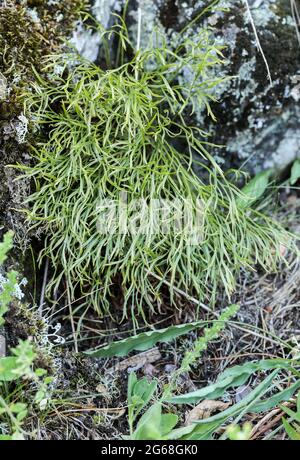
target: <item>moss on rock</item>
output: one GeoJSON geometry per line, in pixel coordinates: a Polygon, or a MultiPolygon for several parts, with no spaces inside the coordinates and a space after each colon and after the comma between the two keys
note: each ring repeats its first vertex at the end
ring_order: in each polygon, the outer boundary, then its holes
{"type": "Polygon", "coordinates": [[[27,246],[26,226],[22,215],[13,209],[21,207],[28,192],[29,186],[28,181],[16,183],[14,171],[5,167],[9,164],[13,164],[17,161],[27,162],[29,157],[28,152],[29,147],[26,142],[26,134],[28,121],[22,112],[23,104],[23,93],[33,79],[34,73],[33,68],[42,73],[43,57],[47,54],[56,52],[62,45],[71,31],[75,21],[86,7],[86,0],[66,0],[62,2],[55,0],[10,0],[0,2],[0,48],[2,52],[0,59],[0,129],[1,133],[0,146],[0,172],[2,179],[0,186],[0,226],[5,228],[13,228],[17,234],[17,240],[24,242],[22,247],[27,246]]]}

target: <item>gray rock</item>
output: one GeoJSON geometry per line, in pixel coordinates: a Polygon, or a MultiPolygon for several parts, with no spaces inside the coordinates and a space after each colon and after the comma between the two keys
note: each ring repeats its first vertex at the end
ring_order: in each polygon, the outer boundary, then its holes
{"type": "Polygon", "coordinates": [[[280,0],[270,0],[262,2],[252,1],[252,15],[261,46],[270,70],[272,84],[268,81],[266,65],[258,48],[253,29],[243,1],[236,2],[236,6],[222,16],[217,24],[214,34],[230,46],[225,54],[229,61],[223,76],[236,76],[218,95],[220,103],[214,106],[218,119],[216,126],[210,125],[210,130],[214,142],[226,146],[221,156],[227,166],[242,167],[255,174],[262,169],[273,167],[282,170],[300,155],[299,103],[299,56],[300,50],[289,4],[280,0]]]}
{"type": "MultiPolygon", "coordinates": [[[[193,26],[193,30],[200,26],[209,26],[213,37],[218,43],[227,46],[224,52],[227,62],[214,70],[215,76],[231,77],[215,91],[219,101],[212,106],[217,118],[216,124],[209,120],[203,107],[199,107],[196,116],[197,123],[210,133],[212,142],[226,147],[212,151],[215,157],[225,168],[242,167],[253,174],[265,168],[274,167],[281,171],[300,154],[299,106],[300,94],[300,67],[299,59],[300,49],[290,3],[285,0],[248,0],[252,18],[260,44],[272,78],[270,85],[266,64],[259,49],[245,0],[230,1],[220,0],[219,7],[228,8],[226,12],[219,10],[205,16],[203,22],[193,26]]],[[[169,37],[188,23],[209,2],[200,0],[143,0],[141,3],[143,11],[142,20],[142,44],[147,42],[154,26],[158,26],[169,37]]],[[[99,0],[94,3],[98,5],[97,15],[100,19],[102,6],[104,24],[109,25],[108,8],[114,9],[115,4],[119,8],[121,2],[99,0]]],[[[136,34],[137,2],[130,2],[131,8],[129,15],[131,21],[130,30],[133,38],[136,34]]],[[[188,73],[183,73],[179,78],[189,78],[188,73]]]]}

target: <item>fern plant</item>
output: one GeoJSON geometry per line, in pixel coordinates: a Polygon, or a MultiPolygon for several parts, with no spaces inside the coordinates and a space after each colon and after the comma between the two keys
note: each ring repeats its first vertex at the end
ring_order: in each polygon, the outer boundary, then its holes
{"type": "Polygon", "coordinates": [[[209,299],[213,304],[218,287],[223,287],[228,295],[234,290],[236,274],[242,267],[252,269],[258,264],[266,270],[274,270],[281,257],[280,244],[292,245],[290,238],[282,227],[268,217],[246,205],[243,195],[226,177],[208,151],[208,140],[205,131],[188,123],[196,107],[203,105],[212,117],[209,101],[214,99],[213,89],[221,80],[209,77],[211,67],[222,62],[221,49],[211,41],[209,30],[199,30],[198,35],[191,37],[186,33],[179,35],[173,48],[155,31],[147,49],[141,49],[130,40],[124,23],[121,19],[110,31],[100,31],[104,50],[115,40],[120,44],[112,65],[107,58],[107,68],[101,68],[76,56],[49,56],[45,64],[50,78],[45,79],[38,75],[27,101],[26,113],[45,134],[33,149],[34,166],[18,166],[35,182],[35,190],[29,199],[31,207],[28,217],[35,225],[44,227],[47,238],[42,257],[49,257],[55,271],[47,289],[56,289],[65,278],[72,299],[76,297],[76,288],[86,295],[99,313],[111,312],[111,298],[120,280],[124,302],[124,315],[131,309],[132,316],[143,314],[145,305],[152,310],[161,302],[162,284],[168,283],[171,303],[175,295],[174,287],[193,293],[201,300],[209,299]],[[171,226],[178,209],[187,206],[192,217],[202,215],[196,229],[186,222],[170,231],[153,231],[153,213],[148,214],[152,204],[158,201],[164,229],[171,226]],[[184,68],[192,76],[188,83],[180,83],[177,76],[184,68]],[[116,204],[119,212],[117,222],[110,217],[111,203],[116,204]],[[123,197],[126,196],[126,221],[130,223],[124,230],[123,197]],[[194,171],[195,162],[204,174],[199,178],[194,171]],[[61,75],[53,73],[60,65],[61,75]],[[167,213],[162,209],[167,201],[167,213]]]}

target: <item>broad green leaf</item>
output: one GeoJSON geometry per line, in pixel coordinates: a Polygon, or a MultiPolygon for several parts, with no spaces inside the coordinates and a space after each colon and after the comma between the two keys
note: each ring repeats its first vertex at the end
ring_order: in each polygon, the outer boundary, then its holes
{"type": "Polygon", "coordinates": [[[167,342],[187,333],[195,329],[203,326],[208,323],[204,321],[198,321],[196,322],[174,326],[163,329],[146,332],[118,341],[112,343],[104,347],[98,349],[85,352],[89,357],[101,358],[117,356],[120,357],[125,356],[132,351],[144,351],[149,349],[159,342],[167,342]]]}
{"type": "Polygon", "coordinates": [[[194,424],[192,425],[185,426],[172,430],[168,435],[168,440],[172,440],[183,439],[183,436],[189,435],[198,425],[194,425],[194,424]]]}
{"type": "Polygon", "coordinates": [[[136,417],[141,410],[149,403],[157,387],[157,383],[155,380],[149,383],[145,377],[135,383],[132,394],[130,400],[133,406],[134,417],[136,417]]]}
{"type": "Polygon", "coordinates": [[[191,431],[191,433],[180,438],[182,440],[198,441],[205,440],[212,440],[213,438],[212,436],[215,431],[219,428],[221,424],[218,422],[212,422],[204,425],[199,425],[195,424],[193,431],[191,431]]]}
{"type": "Polygon", "coordinates": [[[19,422],[23,421],[26,417],[28,412],[27,409],[25,410],[21,411],[23,412],[18,412],[16,416],[16,418],[18,421],[19,422]]]}
{"type": "Polygon", "coordinates": [[[178,416],[174,414],[162,414],[161,418],[160,427],[160,431],[162,436],[164,436],[168,435],[178,422],[178,416]]]}
{"type": "Polygon", "coordinates": [[[133,389],[134,395],[136,395],[140,397],[143,401],[147,402],[149,397],[151,398],[152,395],[156,387],[156,382],[154,381],[150,383],[149,383],[145,377],[136,382],[133,389]]]}
{"type": "Polygon", "coordinates": [[[251,412],[259,413],[260,412],[265,412],[271,409],[281,403],[281,402],[289,400],[299,388],[300,387],[300,383],[299,379],[296,383],[272,396],[264,401],[261,401],[257,403],[251,408],[251,412]]]}
{"type": "Polygon", "coordinates": [[[263,360],[256,362],[251,362],[236,366],[226,369],[219,377],[215,383],[208,386],[192,392],[167,399],[167,402],[178,404],[186,404],[197,403],[204,399],[216,399],[224,394],[227,389],[237,387],[243,385],[253,373],[260,371],[264,371],[276,369],[290,369],[295,361],[283,359],[272,359],[268,360],[263,360]]]}
{"type": "Polygon", "coordinates": [[[12,412],[16,414],[22,412],[24,412],[27,408],[26,404],[22,403],[14,403],[9,406],[11,411],[12,412]]]}
{"type": "Polygon", "coordinates": [[[128,383],[127,398],[128,396],[128,416],[130,421],[133,422],[141,411],[150,401],[157,388],[157,381],[155,380],[149,382],[145,377],[139,380],[137,379],[136,375],[133,371],[129,376],[128,383]]]}
{"type": "Polygon", "coordinates": [[[293,185],[297,182],[300,177],[300,160],[296,160],[293,164],[291,171],[291,175],[290,180],[291,185],[293,185]]]}
{"type": "Polygon", "coordinates": [[[15,380],[19,377],[13,372],[14,370],[17,366],[16,357],[4,357],[0,359],[0,381],[5,381],[7,382],[15,380]]]}
{"type": "Polygon", "coordinates": [[[211,423],[204,425],[193,424],[186,427],[181,427],[173,430],[168,436],[168,440],[212,440],[212,435],[216,429],[220,426],[220,422],[214,422],[216,423],[211,423]]]}
{"type": "Polygon", "coordinates": [[[135,385],[137,381],[137,377],[134,371],[129,374],[127,388],[127,398],[128,404],[131,404],[132,402],[132,398],[134,385],[135,385]]]}
{"type": "Polygon", "coordinates": [[[135,430],[132,436],[132,440],[159,440],[163,438],[160,431],[162,411],[161,403],[156,403],[147,410],[143,415],[139,421],[135,430]]]}
{"type": "Polygon", "coordinates": [[[237,199],[237,206],[240,208],[244,208],[249,207],[263,195],[267,188],[270,182],[270,179],[273,173],[273,169],[269,169],[258,174],[245,185],[241,191],[243,196],[237,199]]]}

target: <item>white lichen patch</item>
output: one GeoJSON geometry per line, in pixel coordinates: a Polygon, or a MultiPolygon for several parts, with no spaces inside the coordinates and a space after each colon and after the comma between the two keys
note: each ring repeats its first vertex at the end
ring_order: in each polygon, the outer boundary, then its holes
{"type": "MultiPolygon", "coordinates": [[[[276,4],[277,0],[256,0],[252,1],[248,0],[248,2],[254,22],[256,27],[266,27],[271,20],[278,20],[278,15],[277,17],[276,10],[277,6],[276,4]]],[[[247,11],[246,11],[244,17],[245,23],[251,22],[247,11]]],[[[242,0],[245,1],[247,0],[242,0]]]]}
{"type": "Polygon", "coordinates": [[[120,13],[123,5],[124,5],[124,0],[95,0],[92,10],[93,13],[98,22],[104,26],[104,27],[108,29],[111,18],[112,12],[120,13]]]}
{"type": "Polygon", "coordinates": [[[81,56],[93,62],[97,59],[99,48],[101,41],[100,37],[98,33],[93,33],[91,29],[86,29],[82,23],[78,23],[73,33],[71,40],[71,44],[73,44],[76,49],[81,56]]]}
{"type": "Polygon", "coordinates": [[[254,55],[253,57],[240,66],[239,72],[237,76],[239,82],[246,82],[245,89],[239,91],[239,96],[241,100],[241,103],[252,98],[255,94],[256,89],[259,84],[254,80],[253,76],[256,66],[256,58],[254,55]]]}
{"type": "Polygon", "coordinates": [[[24,143],[25,141],[26,135],[28,131],[28,122],[29,122],[27,118],[24,114],[22,114],[18,116],[18,121],[14,123],[14,127],[16,135],[17,142],[20,144],[24,143]]]}
{"type": "Polygon", "coordinates": [[[289,127],[290,120],[295,119],[299,119],[300,113],[299,109],[293,110],[285,110],[280,116],[271,118],[250,116],[248,128],[236,133],[236,136],[228,140],[227,147],[227,153],[237,156],[242,160],[250,161],[254,166],[255,173],[263,169],[273,168],[280,171],[292,163],[295,159],[300,157],[300,131],[295,127],[289,127]]]}
{"type": "MultiPolygon", "coordinates": [[[[27,285],[27,281],[28,282],[26,278],[23,278],[19,283],[14,286],[14,291],[12,294],[16,299],[20,300],[24,298],[24,294],[22,290],[23,287],[27,285]]],[[[3,289],[3,288],[8,281],[6,277],[2,274],[0,272],[0,293],[3,289]]]]}
{"type": "Polygon", "coordinates": [[[4,100],[6,98],[8,91],[7,80],[5,76],[0,72],[0,100],[4,100]]]}
{"type": "Polygon", "coordinates": [[[148,48],[154,37],[154,31],[159,31],[159,34],[163,35],[167,40],[167,31],[163,27],[159,20],[159,7],[162,6],[162,0],[158,0],[154,3],[153,0],[141,0],[138,4],[141,9],[141,24],[138,23],[138,9],[132,10],[130,11],[130,15],[133,19],[133,23],[130,29],[130,33],[133,43],[136,44],[138,33],[138,29],[140,26],[140,48],[148,48]]]}
{"type": "Polygon", "coordinates": [[[40,19],[37,11],[36,8],[27,8],[26,12],[29,17],[33,22],[37,24],[40,23],[40,19]]]}
{"type": "Polygon", "coordinates": [[[278,145],[273,154],[271,158],[266,160],[264,163],[264,168],[274,168],[282,170],[287,166],[292,163],[295,159],[300,157],[300,131],[295,129],[288,129],[285,134],[285,135],[278,145]]]}
{"type": "Polygon", "coordinates": [[[10,121],[3,125],[3,131],[4,139],[8,139],[10,137],[14,137],[20,145],[24,143],[26,139],[26,135],[28,131],[28,125],[29,121],[25,115],[24,114],[20,114],[17,118],[17,119],[10,121]]]}

